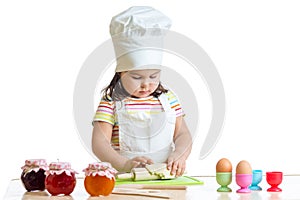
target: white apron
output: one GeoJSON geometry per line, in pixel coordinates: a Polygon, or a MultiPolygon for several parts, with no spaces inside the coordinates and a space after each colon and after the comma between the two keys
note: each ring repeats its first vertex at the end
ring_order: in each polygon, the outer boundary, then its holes
{"type": "Polygon", "coordinates": [[[119,128],[119,136],[120,154],[130,159],[137,156],[145,156],[150,158],[156,163],[166,162],[168,157],[173,150],[174,147],[173,138],[175,128],[176,116],[176,112],[172,109],[167,96],[164,94],[160,94],[159,100],[161,103],[164,111],[157,114],[149,115],[149,109],[147,114],[144,110],[133,114],[128,112],[123,103],[119,101],[116,104],[116,110],[118,118],[119,128]]]}

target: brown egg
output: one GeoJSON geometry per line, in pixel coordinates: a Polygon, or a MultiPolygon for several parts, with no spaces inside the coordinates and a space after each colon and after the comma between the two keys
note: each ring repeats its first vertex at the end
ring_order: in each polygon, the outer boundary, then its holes
{"type": "Polygon", "coordinates": [[[236,168],[236,174],[252,174],[252,169],[250,163],[245,160],[243,160],[239,162],[236,168]]]}
{"type": "Polygon", "coordinates": [[[223,158],[219,160],[216,165],[216,172],[232,172],[232,165],[230,161],[227,158],[223,158]]]}

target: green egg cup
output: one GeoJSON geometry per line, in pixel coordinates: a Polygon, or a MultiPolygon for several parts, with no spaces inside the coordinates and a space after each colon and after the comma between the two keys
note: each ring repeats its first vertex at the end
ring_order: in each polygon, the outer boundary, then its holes
{"type": "Polygon", "coordinates": [[[218,184],[222,186],[217,189],[217,192],[232,192],[232,189],[227,186],[232,182],[232,172],[217,172],[216,175],[216,179],[218,184]]]}

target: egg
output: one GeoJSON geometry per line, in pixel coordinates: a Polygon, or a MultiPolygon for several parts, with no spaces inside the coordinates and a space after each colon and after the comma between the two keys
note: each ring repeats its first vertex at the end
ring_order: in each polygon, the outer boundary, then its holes
{"type": "Polygon", "coordinates": [[[244,160],[243,160],[239,162],[236,167],[236,174],[252,174],[252,168],[248,161],[244,160]]]}
{"type": "Polygon", "coordinates": [[[232,172],[232,165],[230,161],[227,158],[223,158],[219,160],[216,165],[216,172],[232,172]]]}

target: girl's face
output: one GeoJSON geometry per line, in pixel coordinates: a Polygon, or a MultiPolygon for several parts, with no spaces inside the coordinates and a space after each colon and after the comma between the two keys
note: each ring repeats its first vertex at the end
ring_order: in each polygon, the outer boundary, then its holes
{"type": "Polygon", "coordinates": [[[124,72],[121,73],[121,81],[124,88],[130,95],[139,98],[147,97],[153,93],[157,88],[159,84],[160,80],[160,70],[156,69],[150,69],[148,70],[136,70],[124,72]]]}

